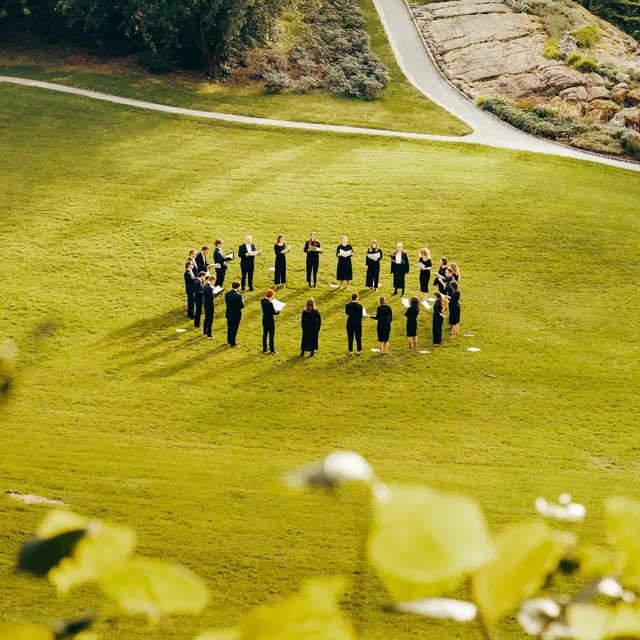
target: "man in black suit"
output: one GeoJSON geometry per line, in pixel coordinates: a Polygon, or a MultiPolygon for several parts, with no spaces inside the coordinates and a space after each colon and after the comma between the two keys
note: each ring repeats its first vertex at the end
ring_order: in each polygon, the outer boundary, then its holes
{"type": "Polygon", "coordinates": [[[244,292],[247,279],[248,279],[249,290],[253,292],[253,278],[255,262],[255,256],[249,254],[253,254],[256,250],[255,246],[252,242],[252,236],[246,236],[244,244],[240,245],[238,253],[240,259],[242,278],[242,291],[244,292]]]}
{"type": "Polygon", "coordinates": [[[214,318],[215,297],[221,293],[214,293],[214,289],[216,282],[216,276],[211,274],[203,288],[204,321],[203,330],[204,336],[212,338],[212,326],[214,318]]]}
{"type": "Polygon", "coordinates": [[[198,273],[199,272],[203,272],[208,273],[209,269],[209,264],[207,261],[207,257],[209,250],[209,246],[203,246],[201,251],[197,255],[195,260],[198,273]]]}
{"type": "Polygon", "coordinates": [[[232,284],[232,289],[225,294],[226,310],[225,314],[227,321],[227,341],[230,347],[237,347],[236,338],[239,326],[242,316],[242,310],[244,307],[244,299],[238,290],[242,284],[236,279],[232,284]]]}
{"type": "Polygon", "coordinates": [[[363,307],[359,302],[359,294],[353,293],[351,297],[352,301],[345,305],[345,311],[347,315],[347,323],[346,327],[347,331],[349,348],[347,356],[353,356],[353,348],[354,336],[356,340],[357,350],[356,355],[360,355],[362,348],[361,337],[362,339],[362,329],[363,307]]]}
{"type": "Polygon", "coordinates": [[[195,306],[194,323],[194,327],[199,329],[203,303],[203,285],[204,281],[207,276],[206,272],[200,271],[198,277],[194,282],[194,302],[195,306]]]}
{"type": "Polygon", "coordinates": [[[215,242],[214,256],[213,257],[217,281],[218,286],[223,287],[227,269],[227,261],[223,252],[223,243],[222,239],[216,239],[215,242]]]}
{"type": "Polygon", "coordinates": [[[280,312],[275,310],[272,300],[275,294],[275,293],[272,289],[268,289],[265,294],[265,298],[261,300],[262,311],[263,341],[263,353],[267,353],[267,336],[269,339],[269,349],[272,354],[277,353],[274,346],[275,326],[274,316],[279,314],[280,312]]]}
{"type": "Polygon", "coordinates": [[[193,270],[194,265],[193,260],[186,260],[184,276],[188,307],[187,312],[187,316],[190,320],[194,318],[194,283],[196,279],[193,270]]]}

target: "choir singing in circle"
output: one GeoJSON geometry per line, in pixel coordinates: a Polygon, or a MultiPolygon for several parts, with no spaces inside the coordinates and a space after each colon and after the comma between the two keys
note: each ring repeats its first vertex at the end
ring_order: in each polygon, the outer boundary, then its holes
{"type": "MultiPolygon", "coordinates": [[[[238,346],[237,336],[245,303],[245,290],[254,291],[255,259],[263,253],[256,248],[251,236],[246,236],[245,242],[238,247],[241,279],[234,279],[228,292],[224,285],[229,264],[236,256],[235,252],[225,253],[222,239],[216,239],[212,256],[208,246],[203,246],[200,252],[190,248],[185,266],[184,279],[187,298],[187,315],[198,329],[202,325],[204,336],[211,338],[215,309],[215,300],[224,293],[227,328],[227,344],[232,348],[238,346]]],[[[394,251],[388,255],[393,283],[393,296],[400,294],[405,308],[406,334],[409,351],[416,351],[418,346],[418,317],[423,309],[433,309],[432,324],[432,341],[434,346],[441,345],[446,312],[451,330],[451,338],[459,337],[460,311],[460,271],[457,264],[443,257],[432,281],[432,262],[429,248],[420,249],[417,263],[419,288],[423,299],[414,296],[409,299],[404,297],[410,265],[409,257],[402,243],[398,243],[394,251]],[[437,289],[429,298],[429,284],[435,285],[437,289]]],[[[377,322],[378,349],[372,349],[383,355],[388,354],[393,318],[393,311],[385,296],[379,296],[375,315],[368,314],[361,303],[359,293],[351,293],[351,301],[345,305],[348,356],[359,356],[362,351],[362,318],[369,318],[377,322]]],[[[262,348],[264,353],[275,353],[275,316],[280,314],[285,305],[274,298],[277,288],[287,287],[287,257],[292,247],[286,244],[284,234],[279,234],[274,245],[274,266],[268,269],[273,272],[273,287],[268,289],[261,301],[263,334],[262,348]]],[[[317,350],[322,319],[314,298],[310,297],[305,304],[301,317],[301,356],[313,356],[317,350]]],[[[347,237],[343,235],[335,253],[337,259],[336,279],[339,284],[330,284],[333,289],[352,287],[354,250],[347,237]]],[[[381,263],[385,257],[376,240],[372,239],[365,255],[365,287],[373,292],[380,288],[381,263]]],[[[320,257],[323,249],[315,233],[311,233],[304,245],[306,257],[306,279],[308,288],[317,288],[320,257]]]]}

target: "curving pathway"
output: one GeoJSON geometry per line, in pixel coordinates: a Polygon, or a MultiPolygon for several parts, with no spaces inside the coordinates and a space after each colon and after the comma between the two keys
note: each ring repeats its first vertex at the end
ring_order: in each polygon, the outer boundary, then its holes
{"type": "Polygon", "coordinates": [[[477,107],[446,81],[435,65],[412,19],[404,0],[374,0],[375,4],[400,67],[412,84],[431,100],[475,129],[473,134],[459,137],[324,124],[299,122],[246,116],[176,107],[121,97],[109,94],[52,83],[10,76],[0,76],[0,82],[4,82],[52,90],[135,107],[170,113],[244,124],[316,131],[367,135],[478,144],[494,147],[548,154],[579,159],[636,171],[640,171],[640,164],[605,157],[571,148],[523,133],[477,107]]]}

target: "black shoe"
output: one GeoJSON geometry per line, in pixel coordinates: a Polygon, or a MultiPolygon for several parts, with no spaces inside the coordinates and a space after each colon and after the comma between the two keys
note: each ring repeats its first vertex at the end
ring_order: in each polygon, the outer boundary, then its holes
{"type": "Polygon", "coordinates": [[[310,353],[309,357],[313,357],[314,356],[314,352],[313,349],[310,353]]]}
{"type": "Polygon", "coordinates": [[[268,350],[267,349],[263,349],[263,350],[262,352],[266,354],[267,352],[268,354],[268,350]]]}
{"type": "Polygon", "coordinates": [[[251,287],[249,289],[250,292],[254,291],[254,289],[255,288],[251,287]]]}
{"type": "Polygon", "coordinates": [[[245,287],[241,288],[241,292],[245,293],[243,292],[245,292],[245,288],[243,288],[245,287]]]}
{"type": "Polygon", "coordinates": [[[394,295],[394,296],[398,294],[397,288],[396,291],[395,289],[392,295],[394,295]]]}
{"type": "Polygon", "coordinates": [[[279,353],[275,350],[271,350],[270,352],[273,356],[274,355],[279,353]]]}
{"type": "Polygon", "coordinates": [[[306,352],[302,351],[300,353],[300,357],[304,357],[305,353],[306,352]]]}

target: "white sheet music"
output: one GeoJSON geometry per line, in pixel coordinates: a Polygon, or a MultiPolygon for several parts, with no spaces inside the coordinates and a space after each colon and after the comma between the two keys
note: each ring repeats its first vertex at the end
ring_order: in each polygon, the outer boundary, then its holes
{"type": "Polygon", "coordinates": [[[349,257],[352,255],[352,251],[350,250],[346,251],[342,249],[340,249],[339,252],[339,256],[344,258],[349,257]]]}
{"type": "Polygon", "coordinates": [[[382,253],[380,252],[377,252],[373,253],[369,253],[367,254],[367,258],[373,261],[377,261],[381,259],[382,255],[382,253]]]}
{"type": "Polygon", "coordinates": [[[402,298],[402,303],[405,308],[409,308],[410,306],[410,302],[408,298],[402,298]]]}
{"type": "Polygon", "coordinates": [[[286,303],[284,303],[273,298],[272,303],[276,312],[280,312],[286,305],[286,303]]]}

